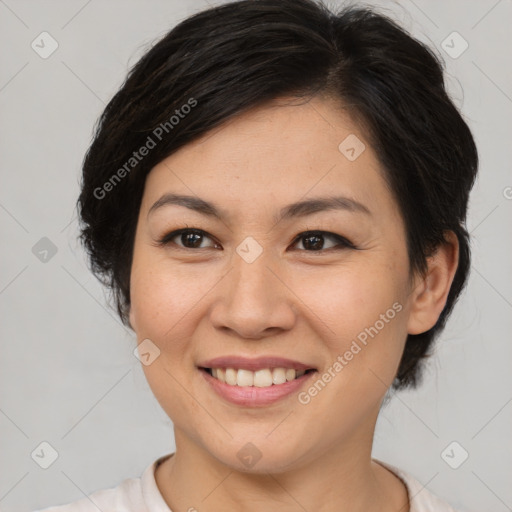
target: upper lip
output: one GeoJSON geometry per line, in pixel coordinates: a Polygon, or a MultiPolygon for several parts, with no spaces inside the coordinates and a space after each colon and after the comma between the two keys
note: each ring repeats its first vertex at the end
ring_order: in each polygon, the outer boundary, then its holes
{"type": "Polygon", "coordinates": [[[198,367],[207,368],[223,368],[244,369],[254,371],[269,368],[288,368],[298,370],[316,369],[311,365],[305,364],[300,362],[277,356],[263,356],[256,358],[248,358],[240,356],[222,356],[207,360],[199,364],[198,367]]]}

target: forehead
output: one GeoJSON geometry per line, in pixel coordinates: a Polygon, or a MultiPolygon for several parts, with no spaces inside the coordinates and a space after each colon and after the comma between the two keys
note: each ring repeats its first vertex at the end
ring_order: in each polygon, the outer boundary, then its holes
{"type": "MultiPolygon", "coordinates": [[[[276,208],[310,197],[341,195],[364,205],[393,208],[393,203],[385,182],[380,164],[363,131],[340,106],[329,100],[315,98],[308,102],[289,104],[279,100],[248,111],[212,130],[193,142],[181,148],[152,169],[147,178],[142,208],[147,210],[166,193],[193,195],[213,203],[252,210],[258,208],[276,214],[276,208]]],[[[224,213],[229,216],[229,207],[224,213]]]]}

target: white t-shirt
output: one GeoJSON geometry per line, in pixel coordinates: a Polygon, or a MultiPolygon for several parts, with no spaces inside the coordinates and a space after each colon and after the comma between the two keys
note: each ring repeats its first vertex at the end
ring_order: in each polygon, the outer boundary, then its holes
{"type": "MultiPolygon", "coordinates": [[[[140,478],[128,478],[115,487],[97,491],[86,497],[72,503],[37,510],[33,512],[96,512],[100,510],[104,512],[173,512],[164,500],[157,486],[155,478],[155,468],[173,454],[168,454],[159,458],[147,467],[140,478]]],[[[395,474],[403,481],[407,488],[410,502],[410,512],[456,512],[453,508],[426,490],[423,485],[408,474],[389,464],[376,460],[380,464],[384,466],[395,474]]]]}

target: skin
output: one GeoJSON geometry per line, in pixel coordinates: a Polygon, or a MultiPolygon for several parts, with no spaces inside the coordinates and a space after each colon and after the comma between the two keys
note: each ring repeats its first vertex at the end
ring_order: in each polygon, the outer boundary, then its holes
{"type": "Polygon", "coordinates": [[[411,275],[406,248],[404,224],[397,205],[385,183],[381,165],[357,123],[332,100],[317,97],[302,105],[276,101],[249,111],[174,153],[151,170],[146,182],[137,226],[131,275],[131,323],[139,342],[148,338],[160,349],[160,356],[143,368],[152,392],[174,424],[176,453],[156,469],[156,482],[164,498],[174,512],[198,509],[202,512],[223,510],[268,511],[409,511],[406,487],[395,475],[371,459],[372,439],[381,403],[396,374],[408,332],[414,334],[431,329],[443,309],[458,261],[458,245],[453,233],[428,261],[429,269],[425,276],[411,275]],[[306,406],[298,402],[296,393],[265,408],[243,407],[226,402],[214,393],[196,366],[200,361],[223,355],[278,355],[310,364],[322,373],[347,351],[357,335],[373,324],[397,302],[403,307],[306,406]],[[276,223],[274,217],[283,206],[306,198],[330,196],[335,192],[366,204],[372,215],[344,210],[325,211],[276,223]],[[147,215],[151,206],[166,192],[196,196],[215,204],[227,215],[219,221],[179,205],[166,205],[147,215]],[[357,246],[336,248],[337,241],[324,233],[324,250],[307,249],[307,241],[295,237],[308,230],[319,230],[343,236],[357,246]],[[198,249],[178,235],[165,247],[156,242],[166,234],[186,226],[206,232],[198,249]],[[349,161],[337,147],[349,134],[355,134],[367,147],[355,161],[349,161]],[[249,235],[259,243],[263,253],[249,264],[235,250],[249,235]],[[263,456],[252,468],[245,467],[236,454],[250,441],[263,456]]]}

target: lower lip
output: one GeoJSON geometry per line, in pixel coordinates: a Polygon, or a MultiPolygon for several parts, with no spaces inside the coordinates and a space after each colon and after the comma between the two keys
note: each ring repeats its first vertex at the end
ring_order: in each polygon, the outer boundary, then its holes
{"type": "Polygon", "coordinates": [[[267,387],[249,387],[233,386],[225,383],[213,377],[205,370],[199,369],[204,378],[217,394],[228,401],[237,405],[249,407],[256,407],[270,405],[298,391],[311,377],[317,373],[316,371],[311,372],[291,381],[282,384],[274,385],[267,387]]]}

